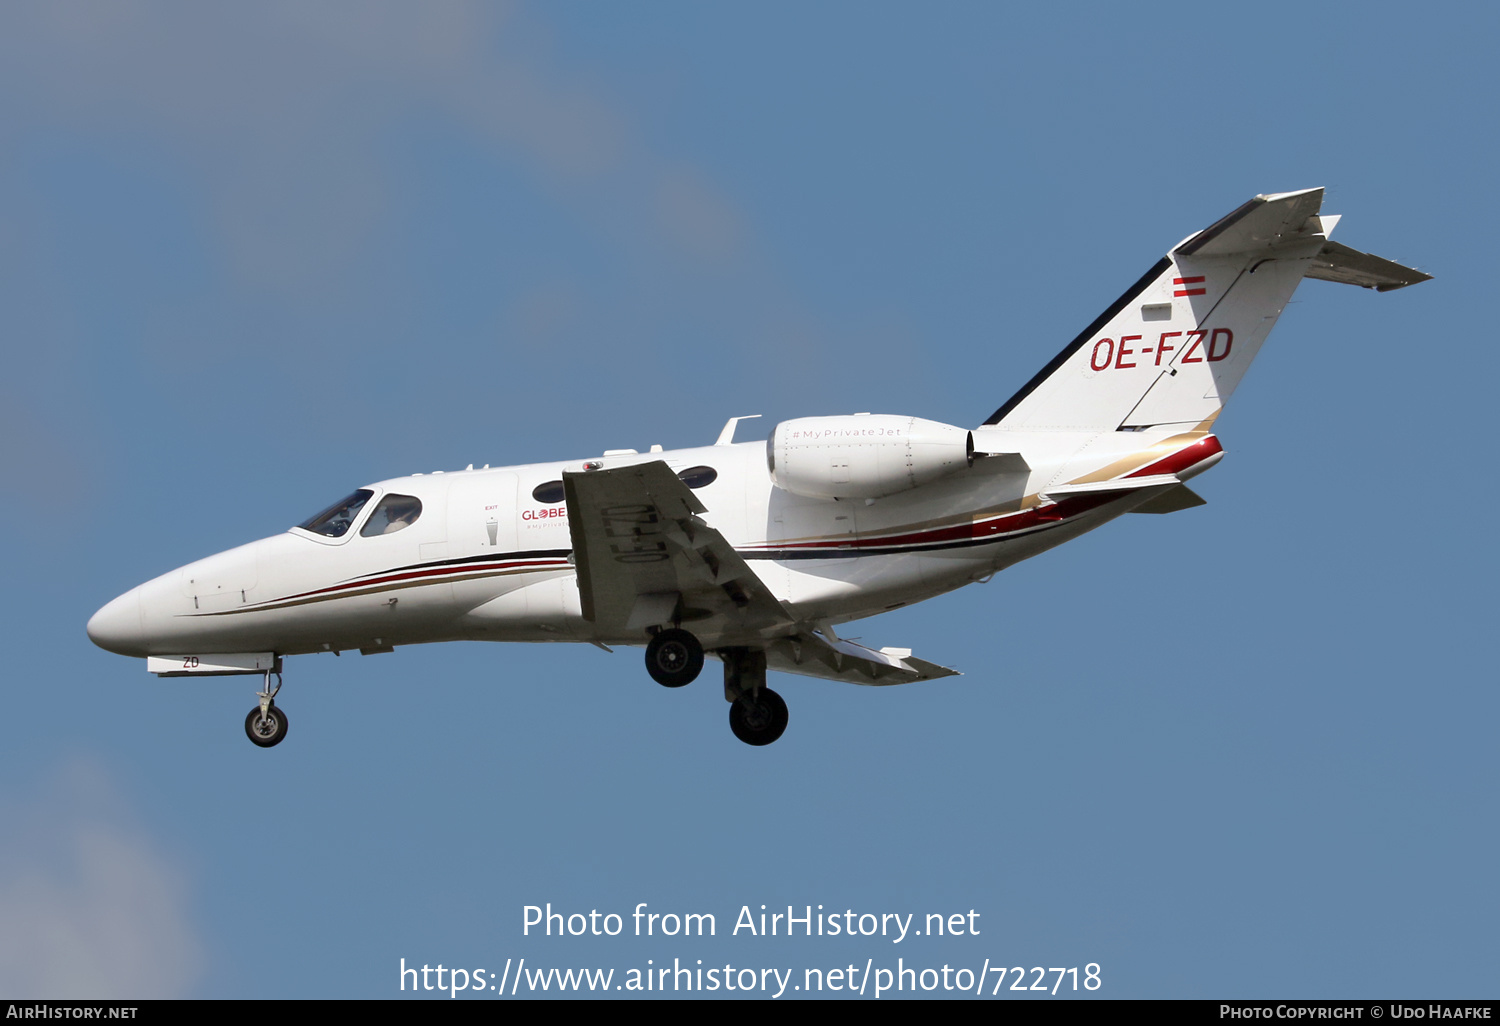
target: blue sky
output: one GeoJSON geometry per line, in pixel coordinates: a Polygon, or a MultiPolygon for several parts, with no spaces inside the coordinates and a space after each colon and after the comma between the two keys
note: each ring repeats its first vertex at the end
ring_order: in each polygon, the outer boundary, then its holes
{"type": "Polygon", "coordinates": [[[1497,15],[1485,6],[890,5],[56,4],[0,11],[0,476],[11,733],[0,769],[0,994],[17,995],[399,997],[398,961],[501,970],[504,962],[627,969],[679,959],[751,967],[1101,965],[1106,997],[1414,997],[1494,995],[1497,771],[1490,433],[1497,15]],[[792,416],[872,410],[977,425],[1170,246],[1255,194],[1322,185],[1344,243],[1425,268],[1436,280],[1392,295],[1307,282],[1217,427],[1229,458],[1194,485],[1210,504],[1166,517],[1130,517],[977,586],[849,631],[964,670],[959,679],[885,690],[781,678],[792,724],[777,745],[754,751],[733,740],[714,681],[670,693],[645,677],[637,652],[574,647],[454,645],[288,661],[286,744],[255,750],[240,729],[255,689],[243,679],[161,680],[88,644],[82,625],[110,597],[189,560],[285,529],[363,482],[418,471],[584,457],[610,448],[707,444],[730,415],[792,416]],[[889,940],[728,936],[741,905],[884,913],[980,912],[980,936],[889,940]],[[522,907],[549,902],[560,911],[715,913],[714,939],[522,937],[522,907]]]}

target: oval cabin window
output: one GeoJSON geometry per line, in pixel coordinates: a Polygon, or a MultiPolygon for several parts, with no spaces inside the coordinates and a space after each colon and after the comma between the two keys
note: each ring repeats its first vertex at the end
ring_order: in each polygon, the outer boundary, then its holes
{"type": "Polygon", "coordinates": [[[564,487],[561,479],[542,483],[533,489],[532,496],[535,501],[545,504],[554,504],[564,501],[564,487]]]}
{"type": "Polygon", "coordinates": [[[717,473],[714,468],[707,466],[696,466],[684,470],[678,473],[679,479],[691,489],[698,489],[713,483],[717,477],[717,473]]]}

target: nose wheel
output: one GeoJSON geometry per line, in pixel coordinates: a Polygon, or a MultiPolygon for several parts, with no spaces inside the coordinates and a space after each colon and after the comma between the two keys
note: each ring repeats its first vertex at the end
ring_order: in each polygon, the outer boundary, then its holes
{"type": "Polygon", "coordinates": [[[678,628],[671,628],[660,632],[653,636],[646,649],[645,662],[649,674],[657,683],[670,688],[682,687],[696,679],[703,667],[704,655],[702,645],[691,632],[678,628]]]}
{"type": "Polygon", "coordinates": [[[285,737],[288,727],[288,720],[284,712],[274,704],[274,698],[281,688],[281,675],[275,672],[276,681],[275,688],[271,686],[272,671],[265,674],[265,689],[257,693],[261,703],[250,711],[245,720],[245,731],[250,741],[259,747],[268,748],[279,744],[285,737]]]}
{"type": "Polygon", "coordinates": [[[250,741],[260,747],[272,747],[284,739],[288,726],[288,721],[284,712],[272,704],[264,713],[258,706],[251,710],[245,721],[245,730],[250,741]]]}

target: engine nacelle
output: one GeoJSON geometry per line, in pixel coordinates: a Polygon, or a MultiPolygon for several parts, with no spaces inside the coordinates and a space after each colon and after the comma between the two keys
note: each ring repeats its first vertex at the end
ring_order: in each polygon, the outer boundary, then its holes
{"type": "Polygon", "coordinates": [[[855,415],[801,418],[778,424],[767,441],[767,456],[773,482],[780,488],[802,496],[826,499],[879,498],[927,484],[972,465],[974,446],[971,432],[966,429],[912,417],[861,414],[855,415]]]}

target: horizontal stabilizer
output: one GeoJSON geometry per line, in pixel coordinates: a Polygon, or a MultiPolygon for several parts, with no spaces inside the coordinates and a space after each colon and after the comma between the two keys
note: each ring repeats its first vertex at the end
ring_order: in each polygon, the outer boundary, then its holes
{"type": "Polygon", "coordinates": [[[768,669],[835,681],[870,686],[884,686],[923,681],[958,675],[957,671],[914,657],[905,649],[871,649],[848,640],[831,640],[818,633],[805,633],[793,638],[776,640],[765,648],[768,669]]]}
{"type": "Polygon", "coordinates": [[[1165,514],[1199,506],[1206,505],[1206,501],[1186,485],[1178,485],[1146,500],[1145,502],[1130,511],[1134,513],[1165,514]]]}
{"type": "MultiPolygon", "coordinates": [[[[1180,425],[1185,429],[1212,422],[1230,398],[1304,276],[1388,291],[1427,280],[1429,275],[1330,241],[1338,216],[1320,213],[1324,190],[1315,188],[1257,196],[1173,248],[984,422],[1005,432],[1059,431],[1100,432],[1180,425]]],[[[987,431],[981,448],[999,449],[1012,444],[987,431]]]]}
{"type": "Polygon", "coordinates": [[[1327,236],[1318,214],[1323,197],[1322,187],[1294,192],[1257,196],[1177,247],[1173,252],[1180,256],[1216,257],[1251,253],[1327,236]]]}
{"type": "Polygon", "coordinates": [[[1329,240],[1313,259],[1306,273],[1306,277],[1376,289],[1382,293],[1432,279],[1430,275],[1371,254],[1364,253],[1329,240]]]}
{"type": "Polygon", "coordinates": [[[980,452],[976,451],[972,454],[974,458],[973,468],[983,473],[1027,473],[1032,469],[1021,453],[1000,452],[994,453],[980,452]]]}
{"type": "Polygon", "coordinates": [[[1042,499],[1055,499],[1059,497],[1083,494],[1093,494],[1115,492],[1130,492],[1150,488],[1180,486],[1181,482],[1178,476],[1171,474],[1138,477],[1118,478],[1113,480],[1062,485],[1048,488],[1042,494],[1042,499]]]}

